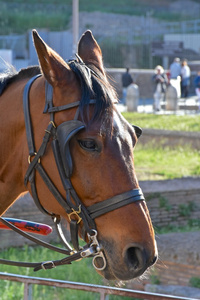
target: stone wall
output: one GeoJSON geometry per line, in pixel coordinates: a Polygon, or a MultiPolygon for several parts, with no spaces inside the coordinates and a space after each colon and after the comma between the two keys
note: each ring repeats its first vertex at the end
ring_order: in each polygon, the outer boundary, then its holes
{"type": "MultiPolygon", "coordinates": [[[[188,224],[188,222],[197,222],[199,226],[200,214],[200,178],[181,178],[183,179],[152,181],[141,181],[140,184],[146,198],[153,224],[156,228],[169,225],[176,226],[184,226],[188,224]]],[[[5,216],[13,218],[26,219],[32,221],[48,224],[54,228],[54,224],[50,217],[45,215],[38,210],[29,194],[27,194],[14,203],[12,207],[6,212],[5,216]]],[[[11,231],[1,230],[0,233],[0,248],[11,246],[20,246],[29,242],[11,231]]],[[[57,233],[53,229],[53,233],[46,237],[44,237],[45,241],[58,241],[57,233]]],[[[65,223],[64,227],[68,227],[65,223]]]]}
{"type": "Polygon", "coordinates": [[[159,143],[160,146],[170,146],[171,148],[179,146],[186,146],[190,147],[194,149],[200,149],[200,133],[198,132],[182,132],[178,131],[162,130],[158,129],[144,128],[143,131],[142,135],[140,138],[140,143],[145,144],[153,141],[157,144],[159,143]]]}
{"type": "MultiPolygon", "coordinates": [[[[7,211],[4,215],[4,217],[7,217],[27,220],[40,223],[46,224],[52,227],[53,231],[50,235],[46,236],[34,235],[34,236],[43,240],[46,242],[58,242],[58,238],[56,230],[54,229],[54,225],[52,220],[51,217],[47,216],[40,212],[34,203],[34,202],[30,194],[26,194],[17,200],[7,211]]],[[[0,249],[3,249],[12,246],[22,246],[25,244],[34,245],[36,244],[24,238],[18,234],[10,230],[0,230],[0,249]]]]}
{"type": "Polygon", "coordinates": [[[150,181],[144,181],[139,183],[146,197],[147,203],[151,216],[154,226],[162,227],[167,225],[176,226],[184,226],[190,223],[196,223],[200,228],[200,178],[183,178],[179,179],[170,180],[150,181]]]}
{"type": "MultiPolygon", "coordinates": [[[[172,233],[156,235],[159,255],[159,259],[155,266],[154,266],[142,280],[136,280],[130,283],[129,287],[144,290],[147,285],[152,284],[163,285],[190,286],[190,282],[192,278],[196,277],[200,278],[200,257],[199,253],[200,245],[200,231],[194,232],[172,233]]],[[[183,178],[181,179],[158,181],[144,181],[140,183],[140,185],[145,195],[152,220],[155,230],[156,228],[168,225],[177,226],[184,226],[193,221],[200,229],[200,178],[183,178]]]]}
{"type": "MultiPolygon", "coordinates": [[[[199,236],[200,236],[199,232],[179,233],[172,233],[160,235],[157,236],[157,241],[159,253],[159,257],[158,261],[155,266],[151,268],[147,275],[141,280],[135,280],[130,283],[128,287],[142,290],[146,290],[154,292],[159,292],[159,286],[165,287],[165,292],[163,291],[161,292],[168,294],[179,296],[179,292],[175,293],[173,287],[178,286],[191,287],[191,279],[196,277],[200,279],[200,262],[199,251],[200,243],[199,236]],[[147,289],[148,286],[155,285],[154,290],[147,289]],[[171,286],[173,292],[170,292],[168,287],[171,286]]],[[[197,292],[200,298],[200,289],[196,289],[197,292]]],[[[186,289],[184,296],[189,297],[186,289]]]]}

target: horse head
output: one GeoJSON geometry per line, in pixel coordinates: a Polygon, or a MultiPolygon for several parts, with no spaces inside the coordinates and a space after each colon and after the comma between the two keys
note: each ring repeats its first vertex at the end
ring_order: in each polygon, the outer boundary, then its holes
{"type": "Polygon", "coordinates": [[[133,150],[141,133],[140,128],[130,125],[118,111],[116,94],[107,77],[103,64],[101,49],[90,31],[86,31],[79,40],[77,60],[66,62],[43,41],[34,29],[33,34],[34,42],[43,76],[36,80],[30,92],[30,108],[36,148],[39,149],[50,114],[52,135],[53,152],[48,144],[45,154],[41,159],[41,163],[64,200],[62,200],[64,204],[57,202],[40,178],[36,175],[36,182],[38,193],[42,207],[56,216],[60,216],[77,228],[80,237],[89,243],[93,233],[97,231],[98,245],[98,253],[94,264],[99,273],[108,279],[128,280],[141,275],[146,269],[154,264],[157,258],[157,249],[152,225],[149,213],[134,170],[134,159],[133,150]],[[44,104],[45,93],[43,89],[47,81],[46,98],[52,98],[44,104]],[[45,106],[44,114],[38,112],[38,107],[45,106]]]}

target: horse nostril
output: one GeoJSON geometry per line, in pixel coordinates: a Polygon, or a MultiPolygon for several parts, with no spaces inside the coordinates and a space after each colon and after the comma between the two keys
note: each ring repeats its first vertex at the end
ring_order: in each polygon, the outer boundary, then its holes
{"type": "Polygon", "coordinates": [[[129,266],[135,269],[137,269],[141,268],[144,264],[144,260],[143,251],[138,247],[131,247],[127,249],[126,254],[127,261],[129,266]]]}
{"type": "Polygon", "coordinates": [[[158,258],[156,254],[153,259],[150,263],[150,266],[154,265],[156,262],[158,258]]]}
{"type": "Polygon", "coordinates": [[[142,272],[146,269],[154,264],[157,260],[157,255],[151,256],[149,252],[139,245],[137,244],[131,244],[130,246],[125,249],[124,256],[125,261],[129,270],[135,273],[136,272],[142,272]]]}

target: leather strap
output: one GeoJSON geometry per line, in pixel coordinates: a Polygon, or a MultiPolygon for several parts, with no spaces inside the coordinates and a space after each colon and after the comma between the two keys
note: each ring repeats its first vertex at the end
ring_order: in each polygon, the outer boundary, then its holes
{"type": "Polygon", "coordinates": [[[79,224],[78,226],[77,220],[72,220],[71,219],[70,224],[71,240],[73,241],[71,241],[76,251],[79,251],[80,249],[78,239],[78,228],[79,224]]]}
{"type": "Polygon", "coordinates": [[[4,219],[5,218],[0,217],[0,222],[1,222],[14,231],[26,238],[33,242],[38,244],[39,245],[49,249],[63,254],[68,255],[70,254],[68,250],[57,247],[47,243],[25,232],[18,228],[14,225],[4,219]]]}
{"type": "Polygon", "coordinates": [[[33,83],[37,78],[42,76],[43,75],[39,74],[30,79],[26,85],[24,89],[23,98],[23,103],[24,115],[26,127],[26,132],[27,140],[29,151],[29,153],[31,156],[35,154],[35,148],[33,135],[31,123],[31,119],[29,105],[29,101],[25,101],[28,99],[29,99],[29,92],[31,87],[33,83]]]}
{"type": "MultiPolygon", "coordinates": [[[[52,107],[48,109],[48,113],[54,113],[59,112],[65,110],[67,110],[71,108],[78,107],[80,105],[80,101],[76,101],[76,102],[71,103],[61,106],[52,107]]],[[[96,100],[94,99],[90,99],[90,104],[92,104],[96,103],[96,100]]]]}
{"type": "MultiPolygon", "coordinates": [[[[38,152],[36,153],[34,153],[34,158],[30,163],[27,171],[25,175],[24,182],[26,186],[29,179],[29,177],[33,170],[36,166],[39,162],[40,164],[40,159],[44,154],[46,150],[46,148],[52,134],[52,129],[53,131],[54,127],[52,123],[49,123],[49,124],[45,132],[45,137],[44,135],[43,141],[40,147],[38,152]]],[[[30,129],[30,127],[27,122],[26,124],[27,131],[31,130],[30,129]]],[[[29,155],[31,153],[31,149],[29,147],[29,155]]],[[[29,138],[29,140],[32,140],[30,137],[29,138]]]]}
{"type": "Polygon", "coordinates": [[[103,214],[107,213],[121,207],[137,201],[144,201],[145,199],[142,192],[140,188],[138,189],[134,189],[129,191],[105,200],[101,202],[95,204],[87,208],[88,211],[92,219],[94,219],[102,215],[103,214]]]}

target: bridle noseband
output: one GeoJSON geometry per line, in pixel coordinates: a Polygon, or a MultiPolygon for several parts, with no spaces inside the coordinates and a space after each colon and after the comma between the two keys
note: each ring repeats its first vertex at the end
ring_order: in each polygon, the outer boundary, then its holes
{"type": "MultiPolygon", "coordinates": [[[[86,127],[84,123],[78,120],[78,109],[81,101],[79,101],[61,106],[53,106],[53,88],[47,81],[45,88],[45,106],[44,113],[49,113],[50,119],[41,145],[38,151],[35,149],[31,118],[29,106],[29,92],[33,83],[42,74],[39,74],[29,80],[24,89],[23,102],[27,140],[29,151],[29,166],[24,179],[25,185],[30,182],[32,194],[34,200],[38,208],[44,213],[52,217],[60,237],[67,250],[62,252],[70,256],[61,260],[52,262],[38,263],[33,264],[29,263],[29,266],[33,267],[37,270],[42,269],[49,269],[58,265],[67,264],[84,257],[93,256],[93,264],[96,269],[103,270],[106,266],[106,260],[97,239],[97,233],[94,219],[104,214],[131,203],[145,200],[142,192],[140,188],[131,190],[90,206],[86,208],[78,196],[71,182],[71,177],[73,170],[73,163],[70,151],[69,142],[73,136],[86,127]],[[35,178],[36,171],[38,172],[49,189],[55,198],[64,209],[69,217],[70,225],[71,239],[74,249],[69,244],[65,238],[61,228],[60,216],[50,212],[42,206],[38,196],[35,178]],[[41,159],[45,152],[50,140],[53,150],[54,156],[61,180],[66,193],[66,198],[63,197],[49,177],[42,165],[41,159]],[[77,112],[74,119],[60,124],[57,128],[54,122],[54,114],[59,111],[67,110],[77,106],[77,112]],[[88,244],[82,248],[79,246],[78,237],[78,233],[79,225],[81,221],[83,225],[81,230],[83,239],[88,238],[88,244]],[[98,267],[95,260],[100,257],[102,260],[102,266],[98,267]]],[[[92,99],[89,104],[94,104],[96,100],[92,99]]]]}

